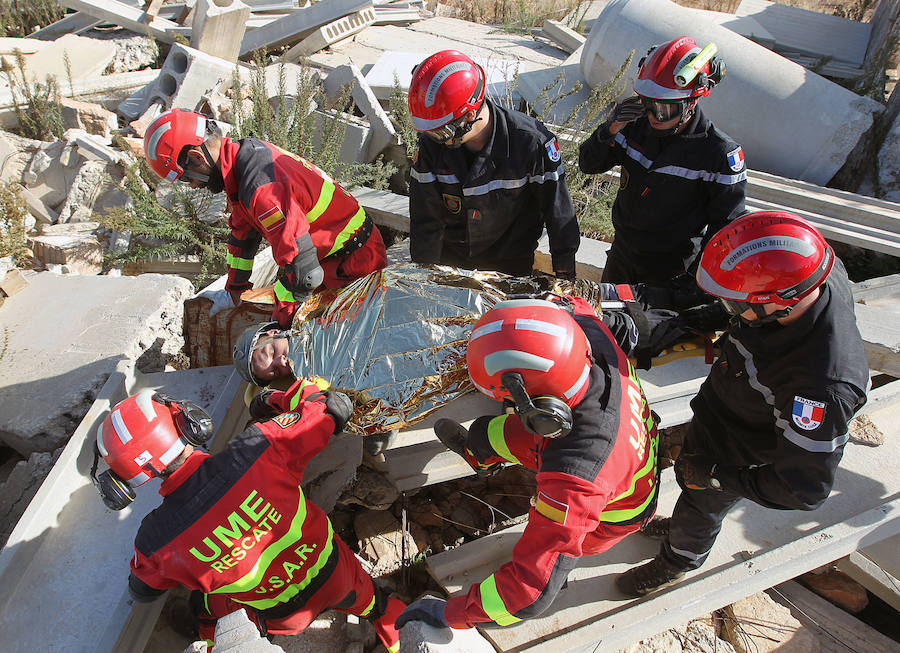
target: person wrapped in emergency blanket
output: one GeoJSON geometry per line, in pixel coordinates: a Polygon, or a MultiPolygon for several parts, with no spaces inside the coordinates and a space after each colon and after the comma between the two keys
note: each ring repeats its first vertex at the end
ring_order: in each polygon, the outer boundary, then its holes
{"type": "Polygon", "coordinates": [[[705,335],[723,327],[727,321],[716,303],[687,307],[671,292],[638,284],[627,286],[579,280],[569,281],[547,276],[511,277],[501,273],[469,271],[443,266],[421,266],[403,262],[375,272],[343,288],[311,297],[298,311],[290,330],[283,330],[274,322],[249,327],[238,339],[233,350],[235,367],[245,380],[262,389],[251,399],[251,414],[259,420],[292,409],[292,402],[310,378],[326,379],[332,388],[348,394],[354,401],[354,415],[345,430],[364,436],[410,427],[441,406],[474,389],[465,366],[467,342],[474,323],[498,302],[521,297],[582,297],[593,307],[624,352],[642,369],[665,359],[653,358],[687,338],[689,353],[712,356],[711,339],[705,335]]]}

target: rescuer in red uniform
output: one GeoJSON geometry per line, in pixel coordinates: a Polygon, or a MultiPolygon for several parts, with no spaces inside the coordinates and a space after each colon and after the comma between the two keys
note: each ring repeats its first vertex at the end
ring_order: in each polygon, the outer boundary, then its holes
{"type": "Polygon", "coordinates": [[[137,601],[151,601],[178,584],[194,591],[191,602],[200,623],[200,636],[211,641],[217,618],[243,608],[264,634],[298,635],[323,611],[332,609],[370,619],[384,645],[393,653],[399,650],[399,638],[392,624],[405,605],[376,586],[345,543],[335,535],[330,520],[320,508],[308,501],[300,486],[305,466],[349,420],[353,406],[345,394],[323,390],[307,381],[294,410],[254,424],[233,439],[221,453],[212,456],[194,448],[205,443],[213,431],[211,418],[198,406],[145,392],[126,399],[111,409],[98,434],[96,455],[102,456],[110,469],[96,476],[97,457],[91,474],[106,505],[118,511],[134,500],[134,489],[156,476],[161,477],[162,504],[144,518],[136,536],[129,580],[130,595],[137,601]]]}
{"type": "Polygon", "coordinates": [[[513,404],[515,413],[476,418],[469,431],[453,420],[441,419],[435,425],[436,436],[451,450],[460,455],[477,471],[488,473],[509,461],[537,471],[536,500],[510,562],[460,596],[446,600],[426,596],[412,603],[396,622],[398,628],[409,620],[420,620],[437,627],[466,628],[484,624],[505,626],[539,615],[550,606],[580,557],[604,552],[651,518],[656,508],[658,479],[656,426],[640,384],[625,354],[614,342],[609,331],[582,298],[567,298],[574,306],[574,319],[561,304],[537,299],[519,299],[499,303],[480,318],[469,339],[467,362],[473,384],[484,394],[513,404]]]}
{"type": "Polygon", "coordinates": [[[180,179],[195,188],[206,188],[214,193],[226,191],[231,209],[227,262],[229,275],[225,286],[237,304],[242,291],[249,289],[253,258],[263,237],[271,244],[275,261],[281,268],[275,287],[276,303],[271,318],[287,329],[300,301],[316,289],[340,287],[385,266],[387,262],[384,244],[378,229],[353,197],[321,170],[301,157],[259,139],[247,138],[235,141],[212,133],[209,120],[200,114],[178,108],[163,113],[150,124],[144,139],[144,152],[150,167],[163,178],[173,182],[180,179]]]}

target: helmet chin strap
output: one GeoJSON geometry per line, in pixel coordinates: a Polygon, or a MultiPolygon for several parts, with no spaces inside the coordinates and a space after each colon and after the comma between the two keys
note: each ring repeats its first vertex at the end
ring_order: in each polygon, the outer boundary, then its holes
{"type": "Polygon", "coordinates": [[[467,121],[458,126],[452,138],[443,145],[450,149],[458,149],[463,145],[462,140],[473,128],[475,123],[476,123],[484,119],[478,116],[474,121],[467,121]]]}
{"type": "Polygon", "coordinates": [[[759,305],[753,304],[752,309],[756,316],[756,319],[749,320],[741,316],[739,318],[743,323],[751,327],[758,327],[775,322],[780,319],[788,316],[794,308],[793,306],[786,306],[769,314],[765,313],[763,308],[759,305]]]}

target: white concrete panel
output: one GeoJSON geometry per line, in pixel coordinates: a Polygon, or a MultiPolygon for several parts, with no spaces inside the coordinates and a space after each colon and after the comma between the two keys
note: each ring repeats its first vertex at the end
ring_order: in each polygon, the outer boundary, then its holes
{"type": "Polygon", "coordinates": [[[240,51],[241,57],[259,48],[273,47],[301,39],[317,28],[323,25],[371,5],[371,0],[330,0],[326,2],[319,2],[247,33],[242,40],[240,51]]]}
{"type": "Polygon", "coordinates": [[[170,43],[174,41],[173,31],[179,27],[177,23],[158,17],[148,23],[142,22],[145,12],[141,9],[116,0],[61,0],[60,4],[71,9],[126,28],[138,34],[147,34],[163,42],[170,43]]]}
{"type": "Polygon", "coordinates": [[[873,113],[883,111],[883,106],[868,98],[861,97],[738,35],[692,10],[664,0],[612,0],[597,19],[585,45],[581,62],[583,74],[593,88],[610,79],[632,50],[636,53],[626,76],[629,88],[636,76],[638,59],[652,46],[683,34],[703,43],[715,42],[727,66],[727,76],[700,105],[715,124],[743,146],[748,167],[825,185],[842,165],[862,134],[871,127],[873,113]]]}

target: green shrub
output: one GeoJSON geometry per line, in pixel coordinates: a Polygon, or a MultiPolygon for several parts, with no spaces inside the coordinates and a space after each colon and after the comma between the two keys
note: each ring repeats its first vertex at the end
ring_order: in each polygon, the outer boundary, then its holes
{"type": "Polygon", "coordinates": [[[14,50],[15,66],[5,58],[0,59],[0,68],[6,77],[10,87],[18,124],[18,133],[25,137],[40,140],[52,140],[61,138],[64,131],[61,110],[59,87],[54,77],[48,76],[45,82],[29,81],[26,74],[24,58],[20,51],[14,50]]]}
{"type": "Polygon", "coordinates": [[[29,260],[29,252],[26,239],[27,229],[25,225],[25,219],[27,215],[27,208],[20,195],[21,186],[13,181],[0,184],[0,257],[12,256],[17,265],[23,265],[29,260]]]}
{"type": "Polygon", "coordinates": [[[37,28],[46,26],[62,18],[65,14],[66,9],[53,0],[0,0],[0,37],[25,37],[37,28]]]}

